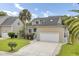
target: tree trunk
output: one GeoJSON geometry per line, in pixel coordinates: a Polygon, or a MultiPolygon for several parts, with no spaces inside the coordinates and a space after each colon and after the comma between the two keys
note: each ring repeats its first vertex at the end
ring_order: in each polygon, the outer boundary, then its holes
{"type": "Polygon", "coordinates": [[[24,24],[24,39],[26,39],[27,30],[27,26],[26,28],[27,24],[24,24]]]}
{"type": "Polygon", "coordinates": [[[75,37],[76,36],[72,35],[72,39],[71,40],[72,44],[75,44],[76,40],[75,42],[75,37]]]}
{"type": "Polygon", "coordinates": [[[24,40],[26,37],[26,24],[24,24],[24,40]]]}
{"type": "Polygon", "coordinates": [[[69,34],[68,43],[71,44],[71,36],[73,35],[69,34]]]}
{"type": "Polygon", "coordinates": [[[25,34],[26,30],[25,32],[26,28],[26,25],[24,25],[24,38],[25,40],[26,32],[25,34]]]}
{"type": "Polygon", "coordinates": [[[13,47],[11,47],[11,51],[13,51],[13,47]]]}

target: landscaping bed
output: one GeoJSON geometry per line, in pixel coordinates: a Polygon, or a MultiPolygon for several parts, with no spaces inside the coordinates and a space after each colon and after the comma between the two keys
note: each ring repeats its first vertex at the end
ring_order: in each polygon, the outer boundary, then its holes
{"type": "Polygon", "coordinates": [[[0,51],[10,52],[8,51],[10,51],[10,47],[8,45],[9,42],[16,42],[17,45],[14,49],[14,51],[16,51],[23,47],[24,46],[30,44],[30,40],[24,39],[14,38],[10,39],[11,38],[4,40],[0,40],[0,51]]]}

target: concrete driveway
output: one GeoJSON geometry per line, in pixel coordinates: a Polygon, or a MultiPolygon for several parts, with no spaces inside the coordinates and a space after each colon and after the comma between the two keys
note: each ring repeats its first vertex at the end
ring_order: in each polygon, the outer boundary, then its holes
{"type": "Polygon", "coordinates": [[[17,55],[22,56],[51,56],[56,54],[59,48],[58,49],[59,45],[58,43],[49,42],[45,42],[37,41],[35,42],[34,42],[29,45],[22,48],[17,52],[16,52],[11,55],[14,55],[19,56],[17,55]]]}

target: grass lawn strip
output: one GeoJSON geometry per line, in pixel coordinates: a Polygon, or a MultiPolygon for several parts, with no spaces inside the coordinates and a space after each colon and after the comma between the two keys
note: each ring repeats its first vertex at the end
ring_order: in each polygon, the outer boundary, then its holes
{"type": "Polygon", "coordinates": [[[65,44],[62,46],[60,51],[58,55],[61,56],[79,56],[79,42],[77,43],[76,43],[73,45],[65,44]]]}
{"type": "Polygon", "coordinates": [[[0,51],[5,51],[6,52],[10,51],[10,47],[8,46],[8,42],[16,42],[17,44],[16,48],[15,46],[15,51],[19,50],[21,48],[26,45],[30,44],[30,40],[28,40],[16,38],[10,39],[11,38],[4,40],[0,40],[0,51]]]}

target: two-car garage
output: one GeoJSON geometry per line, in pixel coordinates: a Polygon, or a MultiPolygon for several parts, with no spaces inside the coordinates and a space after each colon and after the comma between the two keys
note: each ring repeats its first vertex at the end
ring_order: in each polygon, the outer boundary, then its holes
{"type": "Polygon", "coordinates": [[[37,32],[39,37],[36,39],[42,41],[55,42],[64,42],[64,28],[60,27],[47,26],[41,26],[37,27],[37,32]]]}
{"type": "Polygon", "coordinates": [[[44,41],[55,42],[59,42],[59,33],[55,32],[43,32],[39,34],[40,36],[40,41],[44,41]]]}

